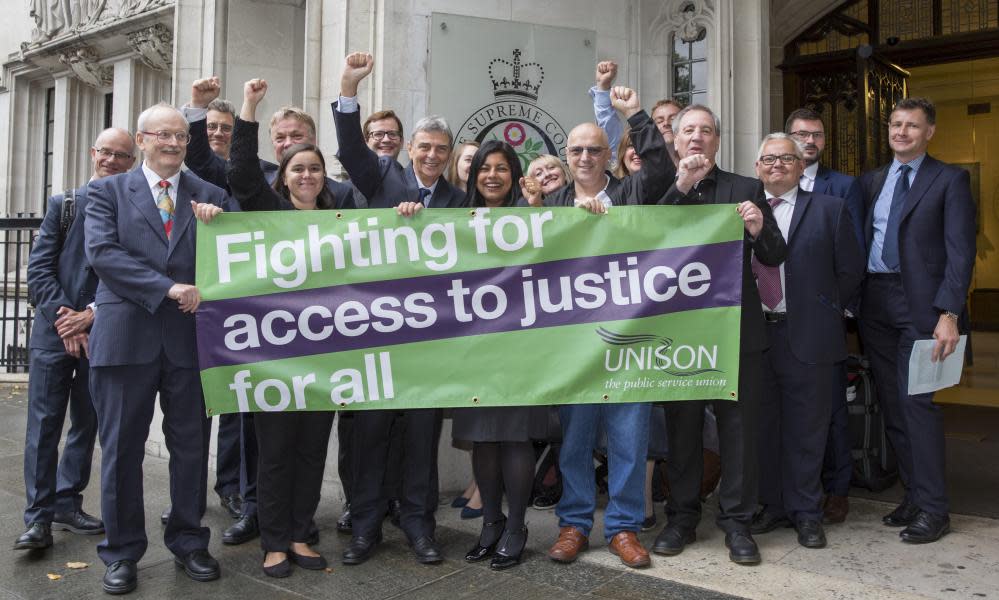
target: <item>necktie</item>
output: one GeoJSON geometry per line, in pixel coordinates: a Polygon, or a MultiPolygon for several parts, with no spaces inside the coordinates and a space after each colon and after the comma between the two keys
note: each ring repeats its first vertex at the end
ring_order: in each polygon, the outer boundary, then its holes
{"type": "Polygon", "coordinates": [[[430,199],[432,193],[430,189],[421,187],[419,190],[419,200],[425,207],[429,207],[430,199]]]}
{"type": "MultiPolygon", "coordinates": [[[[759,293],[762,303],[772,310],[777,307],[783,298],[779,267],[765,265],[759,262],[754,254],[751,262],[752,270],[756,276],[759,293]]],[[[769,200],[771,207],[774,208],[784,201],[778,197],[774,197],[769,200]]]]}
{"type": "Polygon", "coordinates": [[[169,194],[170,182],[166,180],[161,180],[158,184],[160,191],[157,200],[157,204],[163,224],[167,238],[170,239],[172,228],[174,209],[174,204],[169,194]]]}
{"type": "Polygon", "coordinates": [[[892,196],[889,215],[882,245],[882,260],[888,268],[894,271],[898,271],[899,267],[898,232],[905,198],[909,189],[908,175],[911,170],[910,165],[901,165],[898,178],[892,196]]]}

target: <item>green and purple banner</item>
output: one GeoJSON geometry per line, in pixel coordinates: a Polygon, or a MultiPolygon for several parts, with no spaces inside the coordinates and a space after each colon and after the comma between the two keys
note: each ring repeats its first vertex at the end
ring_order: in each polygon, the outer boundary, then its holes
{"type": "Polygon", "coordinates": [[[197,317],[199,364],[208,414],[267,411],[497,406],[737,398],[743,225],[732,205],[671,207],[614,207],[604,216],[573,208],[453,209],[423,210],[410,219],[397,216],[393,210],[259,212],[222,214],[209,225],[198,224],[197,283],[203,298],[197,317]]]}

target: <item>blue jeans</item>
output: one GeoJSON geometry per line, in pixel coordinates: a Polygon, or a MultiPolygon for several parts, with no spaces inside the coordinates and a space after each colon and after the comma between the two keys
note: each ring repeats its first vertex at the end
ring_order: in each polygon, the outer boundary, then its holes
{"type": "Polygon", "coordinates": [[[560,406],[560,411],[563,439],[560,455],[560,467],[563,477],[563,494],[556,510],[560,527],[573,526],[589,537],[596,505],[596,491],[592,450],[596,447],[598,430],[602,425],[607,434],[608,474],[609,501],[605,514],[604,532],[607,540],[623,531],[639,532],[644,518],[644,497],[645,469],[651,404],[645,403],[622,403],[618,404],[589,404],[560,406]]]}

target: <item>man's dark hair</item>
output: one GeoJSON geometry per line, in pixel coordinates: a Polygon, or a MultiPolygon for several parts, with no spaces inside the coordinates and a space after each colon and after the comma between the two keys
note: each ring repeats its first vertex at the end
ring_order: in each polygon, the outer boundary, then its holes
{"type": "Polygon", "coordinates": [[[912,97],[910,98],[904,98],[898,101],[892,109],[892,113],[898,110],[910,110],[919,109],[923,111],[926,117],[927,123],[931,125],[935,124],[936,111],[934,105],[929,99],[922,97],[912,97]]]}
{"type": "Polygon", "coordinates": [[[372,122],[387,119],[394,119],[397,123],[400,140],[404,139],[403,136],[404,133],[401,121],[394,111],[390,110],[373,112],[364,122],[362,128],[362,132],[365,140],[367,140],[370,132],[370,126],[372,122]]]}
{"type": "Polygon", "coordinates": [[[792,125],[795,120],[822,121],[821,115],[816,111],[812,109],[803,107],[795,110],[790,113],[785,123],[785,133],[792,134],[792,125]]]}

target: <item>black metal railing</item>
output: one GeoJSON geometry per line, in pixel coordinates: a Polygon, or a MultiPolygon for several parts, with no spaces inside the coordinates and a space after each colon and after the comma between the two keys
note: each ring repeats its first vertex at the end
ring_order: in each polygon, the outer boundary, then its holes
{"type": "Polygon", "coordinates": [[[0,306],[0,372],[13,373],[28,373],[29,359],[28,345],[34,312],[28,301],[26,270],[29,255],[42,220],[29,213],[11,217],[0,217],[0,244],[3,250],[2,292],[3,296],[0,306]]]}

